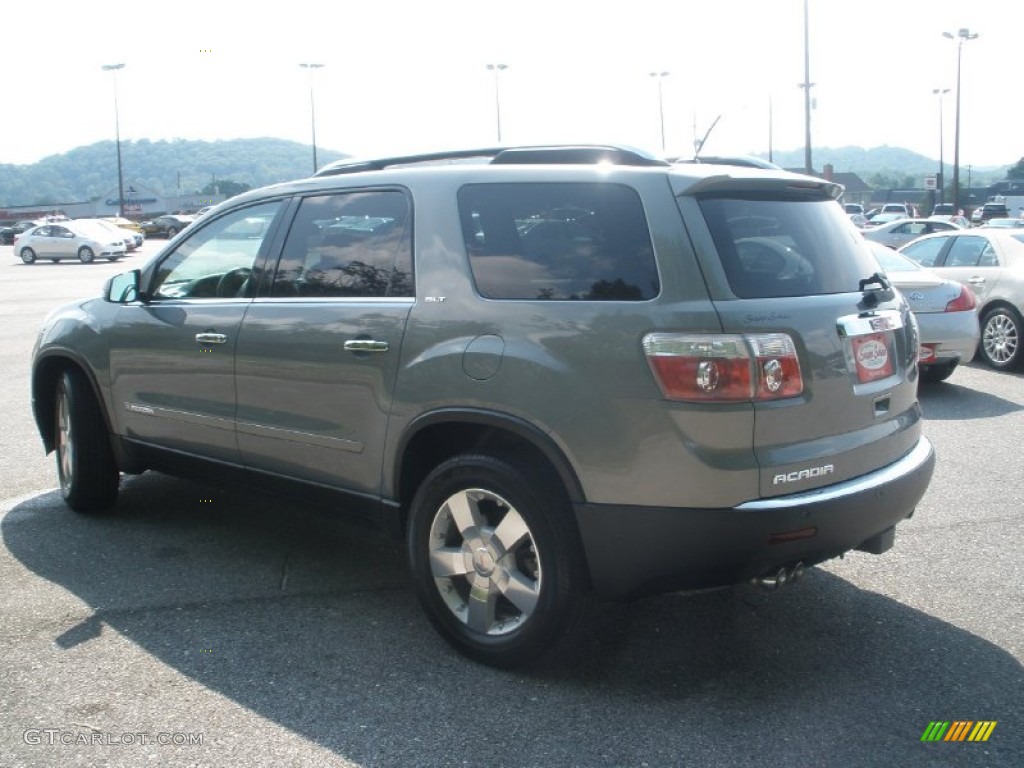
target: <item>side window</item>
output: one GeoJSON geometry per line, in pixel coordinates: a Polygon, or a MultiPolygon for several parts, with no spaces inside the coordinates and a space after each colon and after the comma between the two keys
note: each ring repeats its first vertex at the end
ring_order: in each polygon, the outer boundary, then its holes
{"type": "Polygon", "coordinates": [[[273,201],[238,210],[219,218],[198,230],[167,256],[159,266],[150,289],[152,298],[233,298],[251,296],[256,282],[257,259],[266,240],[272,222],[282,205],[282,201],[273,201]]]}
{"type": "Polygon", "coordinates": [[[904,247],[901,252],[910,259],[925,267],[934,267],[943,248],[949,240],[945,237],[937,237],[916,242],[904,247]]]}
{"type": "Polygon", "coordinates": [[[993,267],[998,266],[998,257],[991,243],[986,241],[985,246],[980,255],[978,266],[987,267],[993,267]]]}
{"type": "Polygon", "coordinates": [[[956,237],[947,255],[944,267],[971,267],[978,266],[983,252],[988,245],[988,241],[981,237],[970,236],[956,237]]]}
{"type": "Polygon", "coordinates": [[[345,192],[304,198],[290,228],[273,282],[270,296],[277,297],[392,297],[413,296],[412,249],[409,202],[405,193],[396,189],[366,192],[345,192]]]}
{"type": "Polygon", "coordinates": [[[639,196],[631,187],[607,183],[507,183],[468,185],[459,190],[458,199],[463,233],[477,290],[484,297],[498,299],[620,301],[642,301],[658,296],[660,285],[648,226],[639,196]]]}

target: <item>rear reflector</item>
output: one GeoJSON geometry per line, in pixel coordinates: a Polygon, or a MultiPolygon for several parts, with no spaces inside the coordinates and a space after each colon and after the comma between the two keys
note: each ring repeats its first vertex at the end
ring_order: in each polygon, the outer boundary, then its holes
{"type": "Polygon", "coordinates": [[[803,392],[802,375],[794,343],[787,334],[708,334],[652,333],[643,338],[644,351],[663,395],[669,399],[696,402],[737,402],[774,400],[797,396],[803,392]]]}

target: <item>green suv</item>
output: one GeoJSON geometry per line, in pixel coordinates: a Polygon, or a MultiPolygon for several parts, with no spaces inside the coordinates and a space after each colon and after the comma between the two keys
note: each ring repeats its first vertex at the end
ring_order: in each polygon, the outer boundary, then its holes
{"type": "Polygon", "coordinates": [[[935,462],[931,444],[921,435],[915,320],[835,201],[841,186],[781,171],[701,164],[676,165],[621,147],[553,146],[470,151],[332,164],[311,178],[248,192],[218,206],[169,243],[147,266],[112,278],[103,296],[54,311],[40,332],[33,362],[33,408],[46,451],[55,451],[62,496],[76,511],[97,512],[116,506],[120,474],[153,470],[192,477],[237,478],[296,499],[326,501],[342,512],[368,515],[403,537],[417,593],[434,626],[462,653],[504,667],[532,660],[571,632],[590,594],[613,599],[754,580],[784,582],[814,564],[855,549],[882,554],[925,491],[935,462]]]}

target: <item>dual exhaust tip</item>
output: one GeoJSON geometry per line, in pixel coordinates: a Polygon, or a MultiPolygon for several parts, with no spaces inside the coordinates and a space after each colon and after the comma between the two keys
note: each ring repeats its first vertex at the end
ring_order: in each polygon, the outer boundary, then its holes
{"type": "Polygon", "coordinates": [[[773,574],[763,576],[752,579],[752,583],[765,589],[779,589],[785,585],[794,583],[802,578],[804,574],[804,567],[802,562],[800,562],[790,567],[783,567],[773,574]]]}

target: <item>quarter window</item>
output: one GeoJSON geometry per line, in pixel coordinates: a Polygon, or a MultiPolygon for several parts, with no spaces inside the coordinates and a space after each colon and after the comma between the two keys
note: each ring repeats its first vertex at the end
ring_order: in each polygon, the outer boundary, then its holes
{"type": "Polygon", "coordinates": [[[617,301],[637,301],[655,298],[660,288],[648,226],[637,191],[623,185],[584,183],[512,183],[463,186],[458,195],[463,233],[477,290],[486,298],[503,299],[617,301]]]}
{"type": "Polygon", "coordinates": [[[925,267],[931,267],[935,266],[942,250],[949,241],[949,237],[936,237],[918,241],[904,247],[901,251],[904,255],[921,265],[925,267]]]}
{"type": "Polygon", "coordinates": [[[396,189],[366,192],[352,192],[309,197],[303,199],[288,234],[271,290],[273,297],[400,297],[413,295],[410,207],[406,194],[396,189]]]}

